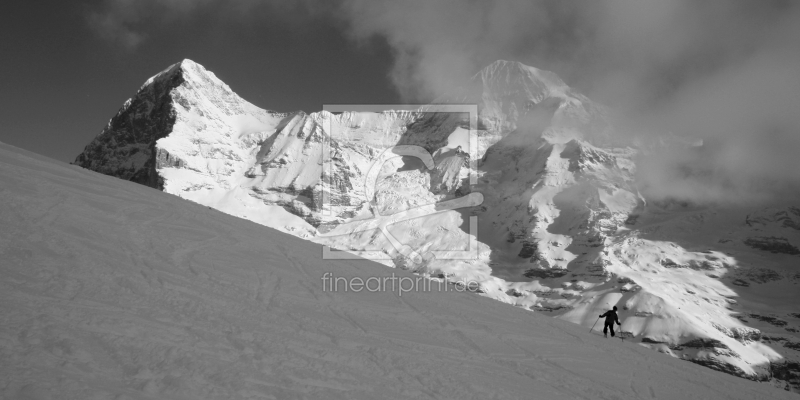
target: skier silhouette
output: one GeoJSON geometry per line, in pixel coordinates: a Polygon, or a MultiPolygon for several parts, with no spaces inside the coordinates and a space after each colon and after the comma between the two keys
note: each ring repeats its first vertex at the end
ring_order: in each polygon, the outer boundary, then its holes
{"type": "Polygon", "coordinates": [[[606,317],[605,322],[603,330],[604,336],[607,337],[607,333],[610,328],[612,338],[615,336],[614,327],[614,323],[621,326],[618,316],[616,312],[618,307],[614,306],[612,310],[610,310],[603,314],[599,316],[601,318],[606,317]]]}

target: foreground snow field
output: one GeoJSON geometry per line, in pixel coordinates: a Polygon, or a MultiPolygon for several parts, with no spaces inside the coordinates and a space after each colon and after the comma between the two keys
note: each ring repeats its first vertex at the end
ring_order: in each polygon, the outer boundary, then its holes
{"type": "Polygon", "coordinates": [[[471,294],[454,292],[333,292],[323,290],[322,276],[328,271],[338,277],[415,276],[368,261],[322,261],[321,246],[144,186],[59,163],[0,143],[0,395],[10,399],[198,399],[202,398],[327,399],[457,398],[461,399],[580,398],[737,399],[798,398],[764,383],[756,383],[666,356],[631,343],[607,339],[582,327],[471,294]]]}

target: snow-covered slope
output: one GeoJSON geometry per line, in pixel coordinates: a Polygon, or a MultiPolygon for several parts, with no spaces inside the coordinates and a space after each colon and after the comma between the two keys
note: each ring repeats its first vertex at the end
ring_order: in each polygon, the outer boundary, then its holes
{"type": "Polygon", "coordinates": [[[410,111],[326,113],[280,113],[262,110],[243,100],[205,68],[186,59],[149,80],[76,160],[83,167],[151,186],[227,213],[344,250],[364,253],[383,263],[442,280],[471,280],[481,295],[590,327],[601,313],[615,304],[622,309],[624,331],[636,342],[662,352],[749,379],[782,381],[800,389],[800,309],[798,258],[800,215],[796,204],[777,204],[756,209],[649,199],[637,178],[637,159],[663,145],[684,146],[688,153],[698,148],[666,135],[645,146],[627,142],[613,131],[605,108],[569,87],[553,73],[514,62],[498,61],[483,69],[462,87],[436,100],[440,104],[477,104],[477,149],[471,148],[468,136],[471,120],[463,113],[436,112],[433,105],[410,111]],[[422,147],[431,157],[426,161],[409,156],[391,158],[387,150],[396,145],[422,147]],[[469,165],[477,165],[477,184],[469,184],[469,165]],[[474,250],[468,258],[453,256],[467,247],[474,250]],[[325,167],[326,146],[330,146],[330,170],[325,167]],[[471,218],[477,218],[477,234],[471,231],[471,218]]]}
{"type": "Polygon", "coordinates": [[[472,295],[452,291],[406,292],[331,291],[324,288],[322,278],[327,272],[341,278],[396,277],[415,278],[409,272],[389,270],[367,260],[321,261],[320,246],[173,196],[57,162],[0,143],[0,296],[0,397],[11,399],[344,399],[457,398],[461,399],[578,398],[743,399],[796,398],[770,385],[748,381],[663,356],[629,342],[609,341],[579,326],[472,295]]]}
{"type": "Polygon", "coordinates": [[[800,238],[791,228],[774,226],[787,222],[791,212],[770,212],[758,220],[770,225],[770,234],[756,232],[745,224],[746,212],[724,207],[704,207],[649,204],[637,193],[632,178],[632,149],[601,149],[575,138],[565,143],[537,136],[525,137],[521,134],[511,134],[490,150],[484,160],[485,179],[477,190],[487,193],[486,211],[478,215],[485,226],[479,238],[492,248],[492,274],[508,281],[518,281],[521,274],[532,281],[510,284],[516,304],[532,304],[535,309],[587,326],[593,324],[599,312],[615,304],[623,310],[623,330],[636,336],[636,341],[665,353],[745,377],[762,380],[777,376],[794,385],[798,385],[796,345],[799,322],[795,308],[799,301],[796,255],[770,254],[757,247],[791,253],[790,243],[797,243],[800,238]],[[784,346],[761,336],[781,338],[784,346]],[[781,322],[772,326],[766,323],[778,317],[781,322]],[[525,146],[527,140],[538,144],[525,146]]]}
{"type": "Polygon", "coordinates": [[[326,189],[339,206],[337,214],[352,213],[362,201],[357,198],[363,179],[359,179],[375,155],[375,148],[396,144],[404,122],[413,118],[412,112],[330,114],[323,112],[309,115],[303,112],[280,113],[263,110],[242,99],[212,73],[191,60],[184,60],[149,79],[77,158],[74,164],[106,174],[140,183],[273,227],[307,237],[316,234],[315,226],[325,221],[320,208],[323,138],[330,135],[322,130],[327,121],[344,141],[332,140],[329,144],[334,151],[333,162],[340,173],[326,189]]]}

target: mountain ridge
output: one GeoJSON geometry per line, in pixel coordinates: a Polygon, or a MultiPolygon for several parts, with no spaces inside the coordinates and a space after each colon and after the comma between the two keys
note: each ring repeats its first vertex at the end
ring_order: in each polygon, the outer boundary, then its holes
{"type": "MultiPolygon", "coordinates": [[[[640,149],[619,143],[604,107],[567,87],[554,73],[500,60],[477,74],[465,86],[437,100],[440,104],[470,102],[478,105],[478,151],[465,151],[469,120],[462,114],[425,111],[318,113],[280,113],[258,109],[201,72],[198,63],[182,61],[176,69],[200,71],[177,85],[175,65],[152,78],[118,116],[75,162],[87,168],[135,181],[232,214],[343,250],[371,252],[387,265],[411,270],[437,280],[475,280],[481,295],[588,326],[597,312],[615,303],[633,314],[623,327],[636,336],[642,345],[751,379],[769,380],[784,356],[797,357],[789,346],[773,348],[753,334],[742,335],[747,329],[774,330],[775,326],[738,319],[739,314],[765,315],[764,301],[787,314],[796,296],[787,291],[779,302],[765,299],[762,288],[791,284],[795,278],[764,281],[762,268],[780,275],[791,262],[780,256],[766,257],[762,249],[779,249],[799,243],[800,237],[782,226],[744,227],[739,223],[752,211],[660,205],[643,197],[637,184],[637,165],[640,149]],[[378,226],[423,256],[421,263],[412,260],[377,228],[372,202],[386,215],[413,209],[435,211],[437,203],[462,199],[474,192],[484,194],[482,205],[428,215],[424,221],[412,220],[378,226]],[[395,144],[423,147],[432,157],[436,168],[430,169],[405,157],[387,161],[380,172],[373,198],[367,198],[367,172],[395,144]],[[451,250],[468,242],[477,237],[476,255],[470,261],[432,257],[434,251],[451,250]],[[145,128],[144,143],[131,141],[128,125],[145,128]],[[469,178],[471,163],[477,163],[477,184],[472,185],[469,178]],[[480,220],[477,236],[467,227],[472,216],[480,220]],[[324,164],[325,142],[330,144],[330,164],[324,164]],[[150,88],[169,88],[156,100],[150,88]],[[693,346],[700,339],[720,346],[693,346]],[[731,300],[743,294],[748,300],[735,305],[731,300]],[[754,282],[747,289],[735,282],[754,282]],[[130,171],[131,163],[144,172],[130,171]],[[693,233],[708,230],[704,238],[693,233]]],[[[799,375],[784,380],[800,384],[799,375]]]]}

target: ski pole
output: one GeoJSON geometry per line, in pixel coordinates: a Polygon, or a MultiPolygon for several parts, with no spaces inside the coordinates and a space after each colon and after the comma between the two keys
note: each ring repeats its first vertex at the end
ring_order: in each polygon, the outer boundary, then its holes
{"type": "Polygon", "coordinates": [[[590,328],[590,332],[592,331],[594,327],[597,323],[599,321],[600,317],[599,317],[593,325],[591,329],[590,328]]]}

